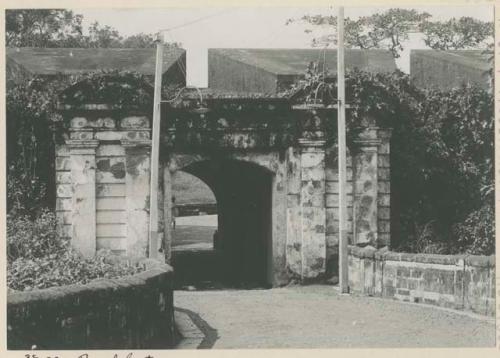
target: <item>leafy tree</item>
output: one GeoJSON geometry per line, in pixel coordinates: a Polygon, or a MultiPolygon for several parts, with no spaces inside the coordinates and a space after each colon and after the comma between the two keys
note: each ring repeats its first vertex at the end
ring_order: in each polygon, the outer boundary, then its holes
{"type": "Polygon", "coordinates": [[[85,47],[98,48],[107,48],[122,47],[122,38],[117,30],[107,25],[101,27],[97,21],[90,25],[89,30],[89,35],[84,39],[85,47]]]}
{"type": "MultiPolygon", "coordinates": [[[[415,29],[417,25],[432,16],[427,13],[404,9],[392,8],[382,13],[364,17],[354,20],[345,17],[345,38],[346,46],[353,48],[367,49],[376,48],[381,48],[388,49],[397,58],[402,50],[404,41],[408,40],[409,33],[415,29]]],[[[336,27],[337,21],[335,16],[313,15],[305,15],[300,20],[314,26],[329,26],[336,27]]],[[[314,38],[312,41],[313,46],[322,46],[332,43],[336,43],[336,34],[330,34],[319,38],[314,38]]],[[[298,19],[289,19],[285,24],[290,24],[298,19]]],[[[312,32],[308,28],[305,32],[312,32]]]]}
{"type": "Polygon", "coordinates": [[[75,15],[72,11],[61,9],[24,9],[20,10],[6,10],[6,46],[29,47],[71,47],[78,44],[82,35],[82,15],[75,15]]]}
{"type": "MultiPolygon", "coordinates": [[[[140,33],[124,37],[113,27],[106,25],[101,25],[97,22],[92,23],[88,29],[88,35],[84,35],[82,25],[83,16],[68,10],[58,9],[28,9],[24,10],[6,10],[6,45],[13,47],[59,47],[106,48],[150,48],[155,47],[155,37],[151,34],[140,33]]],[[[178,43],[168,45],[179,47],[178,43]]]]}
{"type": "Polygon", "coordinates": [[[424,40],[427,46],[433,49],[440,50],[453,50],[477,48],[482,45],[487,45],[488,41],[493,39],[493,22],[485,22],[469,17],[462,17],[458,19],[454,18],[444,22],[431,22],[425,21],[421,23],[420,28],[425,36],[424,40]]]}
{"type": "Polygon", "coordinates": [[[127,37],[123,39],[122,43],[123,47],[128,48],[150,48],[155,47],[155,39],[153,35],[149,34],[140,33],[138,34],[132,35],[127,37]]]}

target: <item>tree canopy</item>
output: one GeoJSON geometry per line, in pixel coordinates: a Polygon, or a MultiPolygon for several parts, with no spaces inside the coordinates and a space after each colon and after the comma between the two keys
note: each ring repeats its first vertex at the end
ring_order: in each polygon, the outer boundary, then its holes
{"type": "MultiPolygon", "coordinates": [[[[108,25],[102,25],[95,21],[88,27],[88,34],[84,34],[82,23],[83,16],[66,9],[22,9],[20,10],[6,10],[6,45],[14,47],[71,47],[94,48],[150,48],[155,46],[155,40],[153,34],[140,33],[128,36],[121,36],[119,31],[108,25]]],[[[170,45],[179,46],[175,43],[170,45]]]]}
{"type": "MultiPolygon", "coordinates": [[[[413,32],[419,32],[423,34],[425,44],[431,48],[443,50],[452,50],[475,48],[488,44],[493,38],[493,23],[479,20],[469,17],[453,18],[447,21],[431,21],[432,16],[428,13],[409,9],[392,8],[384,12],[362,17],[357,19],[345,18],[345,43],[348,48],[371,49],[388,49],[396,59],[404,49],[404,43],[409,40],[409,34],[413,32]]],[[[336,43],[336,35],[335,31],[337,23],[336,15],[305,15],[300,18],[287,20],[286,24],[297,22],[307,23],[313,27],[324,26],[331,26],[333,31],[329,34],[313,38],[312,45],[318,47],[336,43]]],[[[313,28],[306,28],[306,32],[311,33],[313,28]]]]}
{"type": "Polygon", "coordinates": [[[433,49],[442,50],[454,50],[476,48],[484,44],[489,40],[493,38],[493,24],[489,22],[485,22],[469,17],[462,17],[458,19],[454,18],[444,22],[424,22],[419,26],[425,36],[424,40],[427,46],[433,49]]]}

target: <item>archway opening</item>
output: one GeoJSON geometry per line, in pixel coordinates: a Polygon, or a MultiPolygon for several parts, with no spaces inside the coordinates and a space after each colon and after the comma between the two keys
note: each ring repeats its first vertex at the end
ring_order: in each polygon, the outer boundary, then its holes
{"type": "Polygon", "coordinates": [[[176,251],[207,251],[214,250],[214,235],[218,225],[217,204],[215,195],[208,185],[197,177],[184,171],[177,171],[171,176],[172,182],[172,249],[176,251]]]}
{"type": "MultiPolygon", "coordinates": [[[[215,286],[220,285],[238,287],[266,287],[272,285],[272,186],[273,174],[266,169],[251,163],[233,160],[210,160],[193,163],[181,169],[183,171],[197,177],[211,189],[217,202],[217,226],[212,226],[213,249],[208,252],[209,246],[204,247],[208,250],[189,254],[176,249],[176,235],[174,232],[173,251],[173,264],[177,276],[187,284],[186,277],[193,284],[205,282],[215,286]]],[[[199,238],[185,238],[185,242],[200,242],[199,238]]],[[[177,231],[182,220],[178,216],[176,226],[177,231]]],[[[205,242],[209,241],[205,235],[205,242]]]]}

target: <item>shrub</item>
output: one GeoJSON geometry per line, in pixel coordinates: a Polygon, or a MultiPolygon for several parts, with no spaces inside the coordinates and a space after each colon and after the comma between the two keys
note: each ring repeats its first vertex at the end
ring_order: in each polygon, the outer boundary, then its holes
{"type": "Polygon", "coordinates": [[[72,249],[68,249],[37,258],[19,258],[8,265],[7,280],[8,287],[15,290],[26,290],[39,289],[72,284],[84,284],[96,278],[111,278],[135,274],[143,269],[139,266],[131,265],[125,262],[111,262],[111,253],[104,250],[100,252],[93,258],[83,258],[72,249]]]}
{"type": "Polygon", "coordinates": [[[124,261],[117,260],[109,250],[100,250],[93,258],[84,258],[72,248],[67,238],[62,238],[57,232],[57,220],[54,213],[45,210],[33,220],[27,215],[14,216],[8,214],[7,221],[7,239],[8,257],[7,280],[8,287],[15,290],[23,290],[40,289],[49,287],[79,283],[83,284],[97,278],[110,278],[133,274],[142,270],[142,266],[132,265],[124,261]]]}
{"type": "Polygon", "coordinates": [[[56,228],[57,223],[56,216],[48,210],[44,210],[35,220],[31,219],[28,215],[17,215],[9,213],[7,217],[7,254],[9,263],[21,258],[30,260],[40,258],[60,252],[68,248],[68,241],[59,237],[56,228]]]}
{"type": "Polygon", "coordinates": [[[463,222],[459,223],[454,226],[454,232],[457,236],[459,246],[461,247],[461,251],[471,254],[478,255],[489,255],[495,252],[495,232],[494,215],[495,215],[493,202],[488,202],[479,209],[470,213],[463,222]]]}

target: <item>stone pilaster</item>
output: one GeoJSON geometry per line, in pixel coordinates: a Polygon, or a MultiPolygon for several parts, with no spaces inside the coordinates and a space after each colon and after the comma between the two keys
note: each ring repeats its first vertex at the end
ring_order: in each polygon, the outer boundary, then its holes
{"type": "Polygon", "coordinates": [[[381,142],[377,134],[377,128],[370,127],[363,130],[355,141],[357,151],[353,157],[353,224],[354,244],[361,245],[369,245],[377,246],[378,240],[378,149],[381,142]]]}
{"type": "Polygon", "coordinates": [[[302,248],[302,278],[305,279],[315,278],[325,273],[326,263],[326,219],[325,196],[325,140],[317,140],[299,139],[300,153],[301,186],[300,197],[302,248]]]}
{"type": "Polygon", "coordinates": [[[287,269],[293,279],[301,279],[302,275],[302,238],[301,215],[301,202],[300,198],[301,192],[300,150],[293,148],[288,148],[286,153],[287,161],[287,199],[286,228],[287,232],[286,237],[286,255],[287,269]]]}
{"type": "Polygon", "coordinates": [[[72,203],[72,246],[84,256],[89,257],[93,256],[96,251],[96,184],[95,169],[96,171],[95,154],[99,141],[90,139],[72,139],[65,142],[70,150],[70,157],[71,179],[73,188],[72,203]]]}
{"type": "Polygon", "coordinates": [[[125,178],[127,238],[126,250],[128,256],[142,257],[146,257],[147,253],[149,229],[149,197],[150,193],[149,189],[150,181],[150,160],[151,140],[122,140],[121,143],[125,150],[126,158],[125,162],[126,174],[125,178]]]}
{"type": "Polygon", "coordinates": [[[392,129],[378,129],[378,136],[381,140],[381,144],[378,148],[378,247],[390,246],[391,242],[391,210],[390,159],[390,142],[392,131],[392,129]]]}

